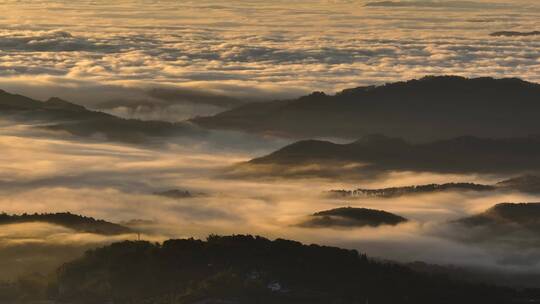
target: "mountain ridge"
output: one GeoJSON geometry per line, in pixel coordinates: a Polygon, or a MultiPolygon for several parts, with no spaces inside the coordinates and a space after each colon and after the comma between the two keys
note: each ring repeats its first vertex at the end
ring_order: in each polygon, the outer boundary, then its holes
{"type": "Polygon", "coordinates": [[[252,159],[242,165],[249,166],[272,165],[295,166],[314,164],[320,165],[356,163],[364,165],[358,170],[393,171],[422,171],[447,173],[454,172],[468,173],[472,172],[495,173],[519,173],[531,171],[540,171],[540,137],[506,138],[485,138],[465,136],[424,143],[410,143],[397,139],[375,136],[344,144],[338,144],[327,141],[313,140],[300,141],[286,146],[265,156],[252,159]]]}
{"type": "Polygon", "coordinates": [[[0,225],[33,223],[36,222],[54,224],[81,232],[94,233],[104,235],[115,235],[133,233],[135,232],[127,227],[117,224],[89,217],[74,214],[67,212],[61,213],[42,213],[15,215],[9,215],[5,213],[0,213],[0,225]]]}
{"type": "Polygon", "coordinates": [[[346,89],[333,95],[317,92],[296,99],[247,104],[209,117],[200,117],[190,120],[197,124],[210,129],[230,129],[295,138],[342,138],[351,139],[370,134],[385,134],[392,137],[399,137],[414,141],[426,141],[465,135],[491,137],[527,136],[533,134],[540,134],[540,125],[532,113],[540,111],[540,84],[529,82],[516,78],[506,78],[498,79],[486,77],[470,78],[455,76],[427,76],[420,79],[346,89]]]}
{"type": "Polygon", "coordinates": [[[109,140],[133,143],[140,143],[154,137],[187,136],[198,136],[205,133],[187,122],[175,123],[160,121],[147,121],[132,119],[125,119],[103,112],[90,110],[83,106],[60,99],[56,97],[52,97],[45,101],[39,101],[22,95],[12,94],[0,89],[0,114],[16,121],[31,122],[40,122],[39,128],[52,131],[62,131],[78,137],[104,137],[109,140]]]}

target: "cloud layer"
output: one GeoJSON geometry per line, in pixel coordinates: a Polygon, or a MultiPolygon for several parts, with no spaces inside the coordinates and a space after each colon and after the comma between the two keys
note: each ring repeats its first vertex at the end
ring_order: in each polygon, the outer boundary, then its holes
{"type": "Polygon", "coordinates": [[[540,40],[535,36],[511,37],[493,37],[488,34],[498,31],[528,31],[540,28],[540,6],[534,0],[504,1],[400,1],[371,3],[367,1],[272,1],[268,3],[247,0],[223,1],[154,1],[150,3],[136,0],[114,1],[56,1],[8,1],[2,6],[6,12],[0,20],[0,87],[42,98],[52,94],[89,104],[94,104],[113,99],[143,99],[147,88],[164,87],[246,98],[284,98],[315,90],[336,91],[344,88],[422,76],[426,74],[457,74],[467,76],[521,77],[533,81],[540,81],[540,40]]]}

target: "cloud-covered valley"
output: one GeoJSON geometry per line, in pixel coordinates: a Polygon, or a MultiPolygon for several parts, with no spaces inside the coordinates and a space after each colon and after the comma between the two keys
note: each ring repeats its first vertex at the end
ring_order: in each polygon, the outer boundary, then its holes
{"type": "MultiPolygon", "coordinates": [[[[144,239],[155,240],[195,236],[203,238],[212,233],[227,234],[246,233],[354,248],[373,256],[404,262],[422,261],[522,274],[539,272],[540,254],[530,240],[517,239],[511,243],[487,240],[481,243],[462,241],[454,235],[459,232],[449,225],[449,221],[479,213],[500,202],[534,202],[540,199],[537,195],[514,192],[445,192],[394,198],[344,199],[330,198],[323,194],[330,189],[353,189],[361,185],[369,188],[464,181],[491,184],[500,180],[503,176],[395,172],[376,179],[338,180],[316,178],[300,179],[247,179],[222,177],[223,170],[235,164],[266,153],[283,144],[270,138],[252,139],[230,133],[227,141],[221,133],[222,142],[196,145],[180,141],[158,146],[139,146],[69,138],[61,139],[37,132],[29,132],[27,125],[16,125],[5,121],[2,125],[1,147],[0,199],[1,211],[11,214],[54,212],[71,212],[119,223],[131,223],[142,232],[144,239]],[[410,222],[393,226],[336,229],[332,228],[303,228],[296,225],[310,215],[318,211],[347,206],[386,210],[406,217],[410,222]],[[153,194],[172,189],[179,189],[205,194],[186,198],[165,197],[153,194]],[[234,144],[235,135],[245,146],[234,144]]],[[[15,251],[24,258],[9,274],[21,274],[26,269],[46,270],[81,253],[84,249],[123,239],[133,239],[137,235],[99,236],[50,225],[19,225],[3,226],[1,255],[9,261],[15,251]],[[57,258],[44,261],[41,254],[43,250],[63,252],[57,258]]]]}

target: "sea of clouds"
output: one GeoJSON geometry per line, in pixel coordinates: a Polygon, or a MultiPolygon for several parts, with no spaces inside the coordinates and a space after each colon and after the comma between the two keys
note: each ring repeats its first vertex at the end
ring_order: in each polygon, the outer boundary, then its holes
{"type": "Polygon", "coordinates": [[[0,19],[0,88],[44,99],[53,95],[129,117],[175,120],[215,113],[229,107],[231,103],[207,102],[194,93],[232,96],[248,101],[294,97],[315,90],[323,90],[330,93],[351,87],[420,77],[429,74],[453,74],[469,76],[518,77],[533,81],[540,81],[540,36],[494,37],[489,34],[501,30],[528,31],[540,29],[540,5],[534,0],[498,1],[380,1],[355,0],[339,1],[317,0],[288,1],[212,0],[193,1],[141,0],[105,1],[8,1],[2,3],[4,13],[0,19]],[[148,93],[153,87],[179,90],[179,97],[164,104],[148,93]]]}

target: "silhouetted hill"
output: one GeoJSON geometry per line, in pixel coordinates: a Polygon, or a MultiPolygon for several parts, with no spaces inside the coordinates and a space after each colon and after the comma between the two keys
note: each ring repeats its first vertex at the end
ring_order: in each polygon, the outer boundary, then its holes
{"type": "Polygon", "coordinates": [[[462,137],[425,143],[413,144],[397,139],[380,136],[370,136],[348,144],[336,144],[324,141],[301,141],[287,146],[269,155],[251,160],[243,166],[254,167],[272,165],[272,174],[281,175],[283,169],[310,164],[316,164],[323,169],[311,173],[317,175],[324,175],[325,166],[334,168],[336,163],[353,163],[362,164],[357,168],[351,169],[362,172],[378,172],[390,170],[445,172],[518,173],[526,171],[540,170],[540,138],[534,137],[491,139],[493,138],[462,137]]]}
{"type": "Polygon", "coordinates": [[[111,116],[104,113],[91,111],[82,106],[54,97],[42,102],[42,101],[35,100],[18,94],[12,94],[2,90],[0,90],[0,108],[4,114],[16,114],[18,113],[31,115],[32,114],[37,117],[59,117],[57,118],[67,117],[71,114],[76,118],[82,115],[87,115],[91,113],[95,115],[111,116]]]}
{"type": "Polygon", "coordinates": [[[159,192],[154,192],[154,195],[161,196],[165,197],[178,199],[185,198],[190,198],[194,196],[189,191],[185,190],[173,189],[175,190],[170,190],[159,192]]]}
{"type": "Polygon", "coordinates": [[[121,234],[132,233],[133,231],[129,228],[102,220],[99,220],[89,217],[82,216],[69,213],[50,213],[36,214],[9,215],[2,212],[0,215],[0,225],[15,224],[39,222],[53,224],[61,226],[78,231],[106,235],[117,235],[121,234]]]}
{"type": "Polygon", "coordinates": [[[361,188],[354,190],[331,190],[328,192],[329,196],[337,198],[371,197],[379,197],[386,198],[397,197],[405,195],[431,193],[449,191],[489,191],[497,189],[494,186],[470,183],[447,183],[443,184],[432,184],[385,188],[379,189],[365,189],[361,188]]]}
{"type": "Polygon", "coordinates": [[[359,188],[354,190],[336,189],[325,192],[329,197],[341,199],[344,198],[364,198],[368,197],[389,198],[397,197],[407,195],[452,191],[473,191],[477,192],[501,190],[506,191],[506,190],[527,193],[540,193],[540,177],[533,175],[523,175],[498,182],[494,185],[490,185],[462,182],[458,183],[431,184],[406,186],[400,187],[394,187],[375,189],[371,189],[359,188]]]}
{"type": "Polygon", "coordinates": [[[521,32],[517,31],[497,31],[499,32],[494,32],[490,34],[491,36],[500,37],[498,36],[513,37],[517,37],[532,36],[536,36],[540,35],[540,31],[521,32]]]}
{"type": "MultiPolygon", "coordinates": [[[[369,7],[397,8],[431,8],[436,9],[461,8],[459,9],[468,8],[475,8],[480,9],[485,8],[485,4],[481,2],[477,1],[458,0],[446,1],[426,1],[416,0],[410,1],[374,1],[366,3],[364,6],[369,7]]],[[[504,6],[504,4],[496,3],[489,3],[490,7],[497,6],[504,6]]]]}
{"type": "Polygon", "coordinates": [[[193,193],[187,190],[175,189],[171,189],[173,190],[170,190],[155,192],[152,194],[159,196],[171,198],[176,199],[180,199],[198,197],[206,195],[203,193],[193,193]]]}
{"type": "Polygon", "coordinates": [[[250,132],[267,133],[285,136],[305,138],[337,137],[344,138],[357,138],[364,135],[379,133],[415,141],[435,140],[466,135],[485,137],[504,137],[527,136],[531,134],[540,134],[540,123],[536,116],[540,109],[540,85],[516,79],[475,78],[471,79],[454,76],[431,76],[416,80],[392,83],[380,86],[368,86],[345,90],[332,96],[319,92],[293,100],[287,100],[249,104],[209,117],[199,117],[192,121],[208,128],[245,130],[250,132]]]}
{"type": "MultiPolygon", "coordinates": [[[[448,235],[460,241],[476,243],[490,243],[514,247],[518,251],[523,250],[536,249],[540,244],[540,203],[501,203],[481,213],[450,222],[452,229],[448,230],[448,235]]],[[[523,263],[522,258],[518,255],[506,257],[506,263],[523,263]]]]}
{"type": "Polygon", "coordinates": [[[303,227],[310,227],[314,228],[319,227],[361,227],[368,226],[375,227],[383,225],[396,225],[407,221],[407,219],[403,217],[385,211],[362,208],[343,207],[319,212],[312,214],[310,218],[299,224],[303,227]]]}
{"type": "Polygon", "coordinates": [[[139,142],[152,137],[160,137],[190,135],[196,135],[202,132],[188,123],[173,123],[157,121],[144,121],[132,119],[123,119],[106,113],[88,110],[84,107],[56,98],[52,98],[44,102],[38,101],[21,95],[11,94],[0,90],[0,114],[14,120],[46,123],[41,128],[57,131],[64,131],[74,135],[86,137],[95,136],[117,141],[132,142],[139,142]]]}
{"type": "Polygon", "coordinates": [[[58,283],[59,299],[68,303],[132,303],[361,303],[475,303],[519,303],[525,295],[510,289],[462,282],[441,276],[421,274],[396,264],[375,262],[353,250],[302,244],[297,242],[279,239],[272,241],[260,237],[242,236],[219,237],[213,236],[206,241],[190,239],[166,241],[162,244],[143,242],[123,242],[87,252],[83,258],[67,264],[60,269],[58,283]]]}
{"type": "Polygon", "coordinates": [[[516,225],[520,227],[525,227],[540,232],[540,203],[502,203],[496,205],[493,207],[480,214],[458,220],[458,222],[470,226],[486,226],[509,225],[516,225]]]}
{"type": "Polygon", "coordinates": [[[495,185],[500,188],[529,193],[540,193],[540,177],[533,175],[525,175],[521,176],[502,181],[495,185]]]}
{"type": "Polygon", "coordinates": [[[43,108],[46,106],[43,102],[37,101],[21,95],[15,94],[11,94],[3,90],[0,90],[0,109],[5,110],[31,110],[43,108]]]}

